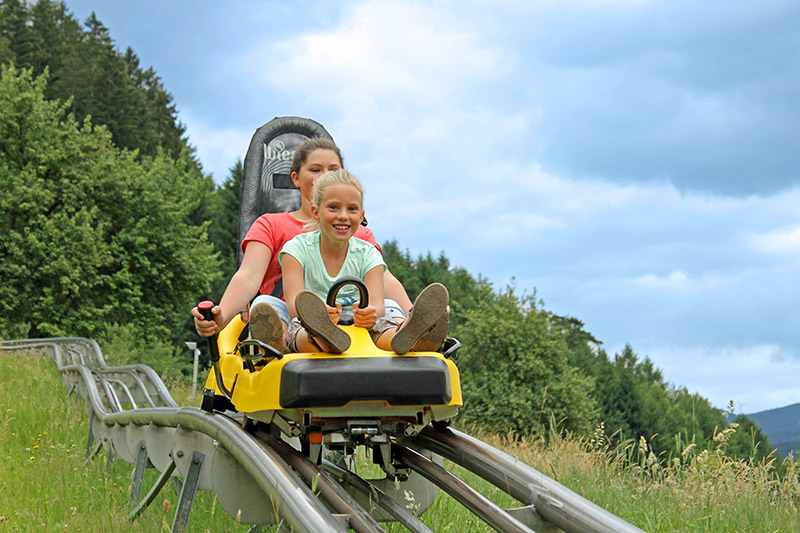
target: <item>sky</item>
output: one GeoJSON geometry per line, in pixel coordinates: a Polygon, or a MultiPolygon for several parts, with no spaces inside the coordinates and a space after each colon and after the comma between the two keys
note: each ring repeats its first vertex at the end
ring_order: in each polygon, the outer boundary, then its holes
{"type": "Polygon", "coordinates": [[[279,1],[138,0],[134,1],[66,0],[69,11],[82,22],[94,11],[121,51],[131,46],[144,68],[153,67],[172,96],[205,171],[221,184],[244,154],[255,130],[276,116],[306,116],[323,124],[343,150],[346,166],[364,182],[368,220],[380,243],[392,239],[413,255],[445,253],[453,265],[490,280],[498,291],[512,285],[518,294],[535,294],[546,310],[581,320],[611,357],[629,344],[641,358],[649,357],[672,385],[698,393],[723,409],[733,400],[736,412],[751,413],[800,402],[800,282],[800,4],[794,0],[656,1],[641,0],[279,1]]]}

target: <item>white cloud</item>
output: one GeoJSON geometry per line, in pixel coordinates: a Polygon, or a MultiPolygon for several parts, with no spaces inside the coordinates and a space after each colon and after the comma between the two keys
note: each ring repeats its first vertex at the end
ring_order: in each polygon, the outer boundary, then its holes
{"type": "Polygon", "coordinates": [[[764,233],[752,235],[750,237],[751,245],[756,249],[765,252],[778,255],[796,255],[800,254],[800,225],[777,229],[764,233]]]}
{"type": "Polygon", "coordinates": [[[749,413],[800,402],[800,385],[795,377],[800,373],[800,357],[777,344],[705,346],[687,346],[678,344],[673,346],[652,347],[645,353],[633,348],[641,355],[648,355],[663,372],[665,379],[678,386],[684,386],[691,392],[697,392],[709,399],[714,406],[724,408],[733,400],[738,412],[749,413]]]}
{"type": "Polygon", "coordinates": [[[326,126],[349,154],[354,146],[367,155],[358,162],[367,167],[379,156],[385,162],[387,152],[395,151],[399,160],[414,158],[421,146],[441,152],[466,149],[491,150],[502,138],[520,138],[525,132],[534,108],[506,110],[506,104],[496,98],[518,71],[515,50],[506,49],[488,33],[485,20],[477,20],[450,6],[420,2],[371,2],[344,3],[331,28],[311,28],[280,44],[270,41],[253,43],[246,64],[271,64],[270,68],[253,72],[272,89],[290,95],[295,106],[304,108],[307,116],[317,111],[325,117],[326,126]]]}
{"type": "Polygon", "coordinates": [[[469,25],[460,23],[458,13],[421,3],[387,2],[365,2],[349,5],[341,15],[341,24],[329,31],[310,31],[289,42],[258,49],[256,63],[263,63],[267,56],[272,60],[281,59],[273,70],[262,72],[268,81],[277,86],[285,85],[286,80],[295,80],[291,88],[307,99],[312,96],[328,102],[347,100],[360,104],[375,102],[391,104],[391,99],[397,97],[405,101],[419,101],[433,107],[458,92],[463,84],[474,81],[476,72],[483,79],[497,77],[509,68],[507,55],[500,50],[479,42],[479,34],[469,29],[469,25]]]}
{"type": "Polygon", "coordinates": [[[212,172],[215,183],[222,184],[230,175],[229,170],[238,158],[243,160],[250,142],[251,134],[245,134],[242,130],[230,127],[218,128],[207,122],[198,116],[189,116],[186,120],[189,143],[197,148],[197,154],[206,172],[212,172]]]}
{"type": "Polygon", "coordinates": [[[690,281],[685,272],[679,271],[673,271],[666,277],[662,277],[652,274],[647,274],[636,278],[633,282],[647,289],[653,289],[684,290],[690,287],[690,281]]]}

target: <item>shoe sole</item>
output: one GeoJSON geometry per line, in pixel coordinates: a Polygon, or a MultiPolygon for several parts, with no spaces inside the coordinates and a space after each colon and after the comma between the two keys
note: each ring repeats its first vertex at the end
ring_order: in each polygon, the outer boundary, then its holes
{"type": "Polygon", "coordinates": [[[319,297],[310,291],[301,291],[295,299],[295,307],[302,326],[314,337],[325,341],[333,353],[342,353],[349,348],[351,340],[349,335],[335,325],[332,321],[325,305],[319,297]]]}
{"type": "Polygon", "coordinates": [[[435,352],[439,350],[447,336],[450,324],[449,315],[439,319],[431,329],[425,333],[415,342],[410,351],[417,352],[435,352]]]}
{"type": "Polygon", "coordinates": [[[421,337],[434,327],[439,320],[446,314],[449,297],[448,291],[442,284],[434,283],[425,288],[418,296],[408,318],[400,327],[391,341],[391,347],[396,353],[401,355],[407,353],[421,337]]]}
{"type": "Polygon", "coordinates": [[[286,353],[288,350],[283,340],[284,331],[282,322],[274,308],[266,303],[260,303],[253,307],[250,312],[250,337],[268,344],[282,353],[286,353]]]}

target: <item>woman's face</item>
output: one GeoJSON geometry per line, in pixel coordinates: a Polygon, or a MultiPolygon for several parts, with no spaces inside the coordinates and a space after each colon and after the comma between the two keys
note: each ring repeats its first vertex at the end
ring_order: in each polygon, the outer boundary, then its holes
{"type": "Polygon", "coordinates": [[[292,172],[291,177],[294,185],[299,188],[303,199],[310,201],[311,190],[315,179],[326,172],[342,168],[338,155],[334,151],[326,149],[318,149],[311,152],[308,156],[305,162],[301,166],[299,172],[292,172]]]}

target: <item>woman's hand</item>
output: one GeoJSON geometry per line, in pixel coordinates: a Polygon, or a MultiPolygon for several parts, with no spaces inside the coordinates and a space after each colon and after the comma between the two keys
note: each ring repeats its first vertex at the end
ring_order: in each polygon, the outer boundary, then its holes
{"type": "Polygon", "coordinates": [[[373,326],[378,317],[377,310],[373,305],[369,305],[363,308],[358,307],[360,302],[355,302],[353,305],[354,321],[354,325],[358,327],[369,328],[373,326]]]}
{"type": "Polygon", "coordinates": [[[217,333],[217,323],[221,321],[221,308],[218,306],[214,306],[211,310],[215,320],[206,320],[196,306],[190,311],[194,319],[195,328],[198,334],[203,337],[209,337],[217,333]]]}

